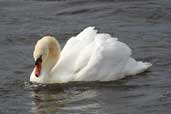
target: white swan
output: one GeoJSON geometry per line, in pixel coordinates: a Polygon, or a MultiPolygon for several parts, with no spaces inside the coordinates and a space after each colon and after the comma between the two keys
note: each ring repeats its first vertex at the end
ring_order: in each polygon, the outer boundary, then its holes
{"type": "Polygon", "coordinates": [[[81,33],[76,36],[69,39],[60,54],[60,46],[58,42],[54,37],[50,36],[45,36],[37,42],[33,55],[36,62],[35,67],[30,77],[30,82],[45,83],[65,83],[71,81],[105,81],[116,80],[124,77],[128,75],[134,75],[138,73],[142,72],[151,66],[153,64],[141,62],[137,62],[136,60],[131,57],[131,50],[126,44],[121,42],[116,39],[118,38],[113,38],[108,34],[101,34],[96,32],[98,31],[93,28],[95,27],[89,27],[84,29],[81,33]]]}

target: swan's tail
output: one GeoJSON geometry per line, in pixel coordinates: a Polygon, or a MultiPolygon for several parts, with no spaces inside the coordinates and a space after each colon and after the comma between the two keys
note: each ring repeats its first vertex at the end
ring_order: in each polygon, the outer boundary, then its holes
{"type": "Polygon", "coordinates": [[[135,75],[139,73],[143,72],[148,69],[148,68],[152,66],[152,64],[147,62],[138,61],[138,63],[135,59],[131,58],[130,58],[125,68],[125,75],[135,75]]]}

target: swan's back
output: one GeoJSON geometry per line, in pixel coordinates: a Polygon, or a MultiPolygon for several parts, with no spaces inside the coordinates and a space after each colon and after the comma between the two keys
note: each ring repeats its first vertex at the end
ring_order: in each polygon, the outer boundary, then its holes
{"type": "Polygon", "coordinates": [[[149,67],[151,66],[151,64],[140,62],[136,62],[133,58],[129,57],[131,56],[131,50],[126,44],[121,42],[116,39],[118,38],[113,38],[108,34],[101,34],[96,32],[98,31],[93,28],[95,27],[89,27],[85,29],[82,32],[76,36],[69,39],[63,49],[59,60],[55,67],[54,66],[53,73],[54,77],[55,77],[65,82],[70,81],[106,81],[119,79],[124,77],[127,75],[131,75],[139,73],[145,70],[149,67]]]}
{"type": "MultiPolygon", "coordinates": [[[[76,80],[78,80],[83,81],[81,80],[87,81],[98,80],[102,81],[115,80],[119,78],[122,78],[124,75],[123,68],[124,70],[125,65],[131,54],[131,50],[130,49],[127,45],[123,43],[118,41],[117,38],[113,38],[108,34],[96,34],[95,38],[93,42],[93,46],[88,49],[85,49],[86,52],[91,52],[91,54],[87,63],[77,74],[77,76],[76,80]]],[[[81,57],[77,60],[85,58],[82,56],[83,51],[80,55],[81,57]]],[[[82,64],[81,60],[80,60],[79,64],[82,64]]]]}

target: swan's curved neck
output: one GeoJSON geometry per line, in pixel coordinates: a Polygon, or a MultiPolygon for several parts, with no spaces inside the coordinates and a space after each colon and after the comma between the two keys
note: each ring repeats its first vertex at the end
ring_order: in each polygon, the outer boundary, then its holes
{"type": "Polygon", "coordinates": [[[59,58],[60,54],[60,46],[58,42],[57,41],[55,42],[50,42],[48,45],[48,52],[42,64],[42,73],[44,73],[49,76],[50,76],[50,72],[54,66],[57,62],[59,58]]]}
{"type": "Polygon", "coordinates": [[[54,37],[50,36],[46,36],[44,37],[38,41],[35,47],[35,49],[33,55],[36,61],[41,57],[41,61],[42,61],[39,67],[37,65],[34,69],[31,75],[30,80],[30,81],[34,82],[43,83],[49,83],[50,79],[53,79],[48,77],[51,76],[51,71],[54,66],[58,61],[60,54],[60,50],[61,50],[60,46],[58,42],[54,37]],[[37,72],[40,72],[39,75],[34,74],[37,72]],[[36,70],[39,68],[41,70],[36,70]]]}

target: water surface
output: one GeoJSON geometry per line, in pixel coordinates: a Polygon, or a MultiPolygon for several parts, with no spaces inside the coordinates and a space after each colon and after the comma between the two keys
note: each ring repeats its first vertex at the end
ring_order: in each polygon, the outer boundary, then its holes
{"type": "Polygon", "coordinates": [[[171,20],[171,0],[0,0],[0,73],[0,78],[1,82],[0,87],[0,113],[3,114],[171,114],[171,80],[170,76],[171,72],[171,20]],[[149,71],[138,75],[129,77],[118,81],[104,82],[78,82],[65,84],[45,85],[38,86],[36,85],[31,85],[28,80],[31,72],[34,66],[34,61],[32,55],[33,48],[37,40],[44,35],[55,35],[63,46],[68,38],[78,33],[87,26],[95,26],[101,32],[107,32],[114,36],[118,37],[120,41],[127,43],[133,50],[133,57],[139,60],[150,62],[154,65],[149,71]]]}

